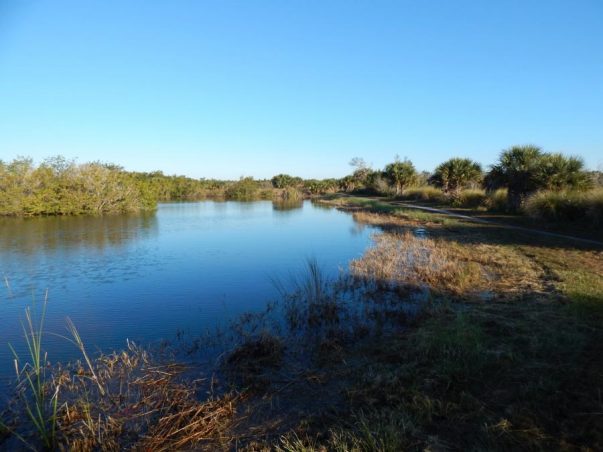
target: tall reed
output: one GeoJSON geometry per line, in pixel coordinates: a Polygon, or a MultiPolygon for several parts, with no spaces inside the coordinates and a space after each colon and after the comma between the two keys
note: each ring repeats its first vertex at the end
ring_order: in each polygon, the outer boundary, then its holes
{"type": "MultiPolygon", "coordinates": [[[[22,326],[29,360],[21,366],[20,357],[12,345],[8,344],[14,356],[14,362],[18,381],[19,395],[23,403],[24,409],[28,417],[31,421],[44,447],[52,450],[56,445],[57,414],[60,384],[55,385],[52,394],[48,394],[49,387],[46,374],[46,365],[47,357],[42,348],[42,341],[48,296],[46,292],[39,321],[36,323],[30,308],[26,308],[26,319],[22,326]]],[[[26,446],[35,450],[24,438],[12,431],[26,446]]]]}

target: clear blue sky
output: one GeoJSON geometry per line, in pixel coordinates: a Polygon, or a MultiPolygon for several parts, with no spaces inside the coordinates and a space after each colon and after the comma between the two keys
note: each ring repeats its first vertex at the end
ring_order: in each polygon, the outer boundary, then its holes
{"type": "Polygon", "coordinates": [[[158,170],[197,177],[237,178],[243,174],[263,178],[282,172],[308,177],[342,176],[350,172],[349,159],[359,155],[379,169],[398,155],[410,157],[419,169],[429,170],[451,156],[469,156],[487,165],[493,163],[502,149],[514,144],[536,143],[546,150],[582,155],[590,169],[603,165],[603,0],[432,1],[200,1],[124,1],[0,0],[0,160],[27,154],[37,161],[57,153],[83,161],[98,160],[120,164],[131,170],[158,170]]]}

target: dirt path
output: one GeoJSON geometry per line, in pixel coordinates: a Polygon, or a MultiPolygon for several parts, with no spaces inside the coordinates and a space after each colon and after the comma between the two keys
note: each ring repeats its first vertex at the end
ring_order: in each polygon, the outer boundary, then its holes
{"type": "Polygon", "coordinates": [[[383,201],[393,205],[397,205],[406,208],[421,210],[444,215],[482,224],[486,224],[509,229],[538,234],[538,235],[575,241],[598,246],[603,247],[603,242],[556,233],[502,223],[498,222],[456,213],[443,209],[436,208],[411,204],[400,201],[383,201]]]}

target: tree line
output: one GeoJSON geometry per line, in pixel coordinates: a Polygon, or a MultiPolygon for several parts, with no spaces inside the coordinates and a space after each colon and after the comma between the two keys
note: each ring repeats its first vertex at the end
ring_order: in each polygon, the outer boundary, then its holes
{"type": "Polygon", "coordinates": [[[536,146],[514,146],[501,152],[497,162],[485,172],[480,163],[467,158],[454,157],[438,165],[432,173],[419,173],[410,160],[397,158],[380,171],[372,170],[362,159],[356,158],[349,163],[356,169],[352,174],[342,179],[342,186],[347,191],[359,191],[366,190],[378,193],[402,196],[410,187],[425,186],[432,186],[440,189],[445,196],[452,200],[458,198],[463,190],[481,188],[488,192],[505,189],[508,210],[516,211],[520,209],[528,197],[539,191],[561,191],[565,190],[585,191],[601,184],[603,180],[600,172],[589,172],[585,170],[583,160],[578,157],[546,152],[536,146]]]}
{"type": "Polygon", "coordinates": [[[404,197],[413,186],[436,187],[448,200],[460,199],[464,190],[482,188],[489,193],[506,188],[505,201],[508,210],[519,210],[528,198],[536,192],[547,190],[559,192],[564,190],[583,191],[603,182],[601,172],[586,172],[581,158],[546,152],[535,146],[515,146],[502,152],[497,162],[485,172],[479,163],[467,158],[454,157],[438,165],[432,173],[418,172],[410,160],[397,158],[380,170],[374,170],[361,158],[352,159],[353,172],[342,178],[318,179],[304,179],[286,174],[275,175],[271,180],[256,180],[250,177],[243,177],[236,182],[165,175],[161,172],[130,172],[117,165],[98,162],[80,164],[59,156],[47,159],[36,166],[30,158],[17,158],[10,162],[0,161],[0,215],[28,216],[41,215],[70,215],[116,213],[155,209],[158,201],[217,199],[250,200],[258,199],[297,200],[310,196],[339,192],[369,193],[404,197]]]}

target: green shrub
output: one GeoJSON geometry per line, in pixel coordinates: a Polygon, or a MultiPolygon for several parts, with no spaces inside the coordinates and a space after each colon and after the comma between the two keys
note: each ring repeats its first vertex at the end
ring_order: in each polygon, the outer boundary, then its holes
{"type": "Polygon", "coordinates": [[[458,196],[453,202],[453,205],[458,207],[473,208],[477,208],[481,206],[485,206],[488,198],[484,190],[476,189],[467,189],[461,191],[458,196]]]}
{"type": "Polygon", "coordinates": [[[508,196],[506,188],[502,188],[491,192],[487,194],[487,198],[485,201],[485,205],[489,210],[497,212],[507,212],[507,200],[508,196]]]}
{"type": "Polygon", "coordinates": [[[43,215],[69,215],[119,213],[155,209],[157,200],[155,195],[147,186],[136,179],[134,175],[117,166],[98,162],[78,164],[60,157],[53,157],[36,166],[31,159],[25,158],[16,159],[9,163],[0,162],[0,215],[28,216],[43,215]]]}
{"type": "Polygon", "coordinates": [[[240,200],[247,201],[257,199],[257,196],[259,189],[258,183],[251,177],[245,177],[229,186],[225,193],[227,199],[236,200],[240,200]]]}
{"type": "Polygon", "coordinates": [[[603,217],[603,189],[596,189],[588,191],[541,191],[531,196],[526,202],[524,208],[524,212],[529,216],[536,219],[542,219],[552,221],[567,221],[571,222],[580,221],[586,222],[595,225],[601,224],[603,217]]]}
{"type": "Polygon", "coordinates": [[[272,192],[272,199],[276,201],[298,201],[303,199],[303,193],[296,188],[292,187],[288,187],[284,189],[274,189],[272,192]]]}
{"type": "Polygon", "coordinates": [[[427,185],[425,186],[415,187],[407,189],[402,197],[402,198],[420,201],[429,202],[445,203],[448,199],[441,189],[439,189],[432,186],[427,185]]]}

